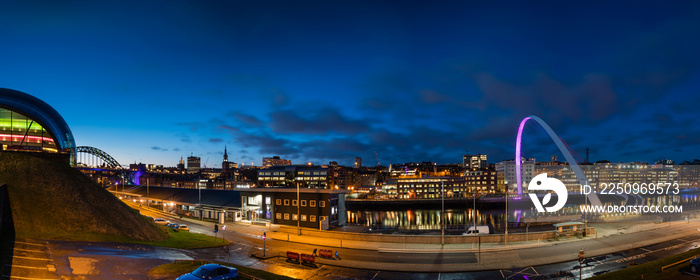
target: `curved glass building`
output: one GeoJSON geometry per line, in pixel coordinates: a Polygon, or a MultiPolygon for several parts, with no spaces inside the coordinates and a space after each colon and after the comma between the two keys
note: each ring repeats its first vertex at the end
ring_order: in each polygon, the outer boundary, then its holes
{"type": "Polygon", "coordinates": [[[72,132],[60,114],[48,104],[37,98],[28,94],[18,91],[4,88],[0,88],[0,142],[3,150],[27,151],[69,154],[71,166],[75,165],[76,146],[72,132]]]}

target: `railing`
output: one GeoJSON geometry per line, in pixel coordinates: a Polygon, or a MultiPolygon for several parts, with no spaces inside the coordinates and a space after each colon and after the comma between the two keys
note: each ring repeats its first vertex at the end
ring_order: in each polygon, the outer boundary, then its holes
{"type": "Polygon", "coordinates": [[[700,256],[700,255],[695,255],[695,256],[679,261],[662,267],[661,270],[662,272],[666,269],[673,266],[686,262],[696,257],[700,256]]]}
{"type": "MultiPolygon", "coordinates": [[[[211,263],[213,263],[205,260],[174,260],[173,263],[187,263],[203,265],[206,264],[211,263]]],[[[238,274],[248,279],[255,280],[265,280],[265,279],[254,276],[244,273],[239,270],[238,269],[238,274]]]]}

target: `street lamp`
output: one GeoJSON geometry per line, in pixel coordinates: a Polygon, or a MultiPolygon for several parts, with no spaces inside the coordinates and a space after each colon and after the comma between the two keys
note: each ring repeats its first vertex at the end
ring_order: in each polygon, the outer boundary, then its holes
{"type": "Polygon", "coordinates": [[[442,205],[442,209],[440,218],[442,233],[441,238],[441,242],[443,246],[444,244],[444,202],[444,180],[441,180],[441,186],[442,192],[441,190],[442,205]]]}
{"type": "Polygon", "coordinates": [[[298,181],[297,184],[297,221],[298,235],[301,235],[300,222],[300,187],[298,181]]]}

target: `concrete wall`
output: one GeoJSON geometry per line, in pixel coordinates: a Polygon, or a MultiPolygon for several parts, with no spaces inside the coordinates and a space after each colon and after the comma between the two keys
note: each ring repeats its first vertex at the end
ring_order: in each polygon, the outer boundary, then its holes
{"type": "MultiPolygon", "coordinates": [[[[348,240],[374,242],[399,243],[428,243],[437,244],[441,243],[441,235],[399,235],[393,234],[387,235],[381,234],[355,233],[328,231],[321,231],[302,228],[302,235],[337,239],[342,240],[348,240]]],[[[527,234],[523,233],[508,234],[508,242],[543,240],[556,237],[556,231],[547,231],[527,234]]],[[[479,236],[445,235],[445,243],[450,244],[473,243],[479,241],[479,236]]],[[[505,242],[505,234],[480,235],[481,243],[498,243],[505,242]]],[[[297,234],[297,227],[289,227],[281,226],[278,232],[293,234],[297,234]]],[[[588,228],[588,234],[595,234],[595,228],[588,228]]],[[[575,237],[575,234],[569,234],[569,238],[575,237]]]]}

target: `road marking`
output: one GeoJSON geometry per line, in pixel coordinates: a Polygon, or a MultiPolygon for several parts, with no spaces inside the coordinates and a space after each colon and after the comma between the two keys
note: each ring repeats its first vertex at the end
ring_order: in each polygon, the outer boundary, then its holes
{"type": "Polygon", "coordinates": [[[51,259],[45,258],[39,258],[29,257],[17,256],[13,256],[11,257],[16,258],[27,259],[36,260],[51,261],[51,259]]]}
{"type": "Polygon", "coordinates": [[[44,270],[48,270],[48,268],[46,267],[39,267],[27,266],[17,265],[5,264],[5,266],[8,266],[14,268],[20,268],[33,269],[44,270]]]}
{"type": "Polygon", "coordinates": [[[12,276],[3,275],[2,277],[4,277],[12,279],[18,279],[35,280],[58,280],[58,278],[32,278],[28,277],[12,276]]]}
{"type": "Polygon", "coordinates": [[[30,243],[18,241],[13,241],[13,243],[18,244],[16,243],[22,244],[31,245],[44,247],[46,245],[42,244],[30,243]]]}
{"type": "Polygon", "coordinates": [[[37,250],[22,249],[20,248],[14,248],[15,251],[33,252],[41,253],[45,253],[45,251],[37,250]]]}
{"type": "Polygon", "coordinates": [[[371,280],[375,280],[373,279],[377,277],[376,276],[381,272],[379,271],[377,271],[377,272],[371,279],[371,280]]]}
{"type": "Polygon", "coordinates": [[[639,248],[648,252],[652,252],[654,251],[641,247],[639,248]]]}

